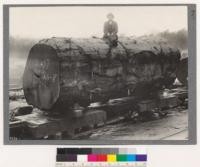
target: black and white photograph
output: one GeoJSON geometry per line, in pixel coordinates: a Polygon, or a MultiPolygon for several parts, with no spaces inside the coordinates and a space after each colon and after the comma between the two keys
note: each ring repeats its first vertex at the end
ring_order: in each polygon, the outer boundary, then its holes
{"type": "Polygon", "coordinates": [[[9,27],[9,50],[8,54],[9,64],[9,76],[8,91],[9,101],[7,114],[8,118],[8,129],[3,129],[9,133],[9,141],[23,141],[27,140],[52,141],[85,141],[89,144],[94,141],[106,144],[118,141],[124,142],[129,141],[166,141],[188,141],[190,132],[189,115],[189,109],[188,105],[190,100],[188,93],[189,82],[188,63],[192,55],[188,54],[189,43],[188,28],[188,7],[183,5],[164,6],[160,5],[124,5],[91,5],[39,6],[10,6],[7,18],[9,27]]]}

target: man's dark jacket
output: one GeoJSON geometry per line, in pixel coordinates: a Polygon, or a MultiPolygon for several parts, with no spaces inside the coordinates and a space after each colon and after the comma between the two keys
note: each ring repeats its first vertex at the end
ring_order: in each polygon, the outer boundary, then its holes
{"type": "Polygon", "coordinates": [[[106,35],[117,34],[118,30],[118,26],[116,22],[114,21],[106,21],[104,24],[104,35],[106,35]]]}

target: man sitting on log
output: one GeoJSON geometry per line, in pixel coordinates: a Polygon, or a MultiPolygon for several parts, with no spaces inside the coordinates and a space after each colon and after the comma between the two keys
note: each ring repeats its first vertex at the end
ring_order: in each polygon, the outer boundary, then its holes
{"type": "Polygon", "coordinates": [[[118,30],[118,27],[117,22],[114,21],[113,18],[114,20],[114,15],[111,13],[110,13],[107,15],[108,21],[107,20],[104,24],[104,34],[103,39],[107,41],[109,42],[107,43],[109,43],[111,47],[115,47],[117,46],[118,38],[117,34],[118,30]]]}

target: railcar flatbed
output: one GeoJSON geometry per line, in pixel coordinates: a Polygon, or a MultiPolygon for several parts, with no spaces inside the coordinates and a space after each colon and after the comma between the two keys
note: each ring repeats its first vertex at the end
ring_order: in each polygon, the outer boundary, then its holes
{"type": "Polygon", "coordinates": [[[104,104],[96,103],[92,104],[88,107],[83,109],[77,108],[73,111],[74,114],[70,117],[60,114],[54,115],[44,114],[45,112],[35,108],[29,113],[16,116],[11,120],[9,124],[10,128],[10,136],[12,140],[23,139],[53,139],[57,138],[62,139],[72,139],[85,133],[89,132],[90,130],[94,131],[98,128],[111,123],[118,122],[121,120],[132,119],[144,117],[150,119],[151,115],[155,113],[162,117],[166,115],[169,108],[175,108],[183,105],[187,98],[187,89],[184,87],[179,87],[169,90],[165,90],[159,94],[158,98],[142,99],[138,100],[133,97],[126,97],[117,99],[113,99],[108,102],[104,104]]]}

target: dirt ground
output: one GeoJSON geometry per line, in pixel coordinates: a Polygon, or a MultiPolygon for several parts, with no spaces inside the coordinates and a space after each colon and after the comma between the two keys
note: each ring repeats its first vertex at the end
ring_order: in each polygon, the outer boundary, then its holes
{"type": "Polygon", "coordinates": [[[186,110],[181,111],[181,112],[174,109],[164,118],[156,120],[146,122],[136,123],[122,123],[113,125],[109,125],[102,129],[101,129],[93,134],[90,135],[89,139],[102,140],[112,139],[113,140],[187,140],[188,136],[188,111],[186,110]]]}

